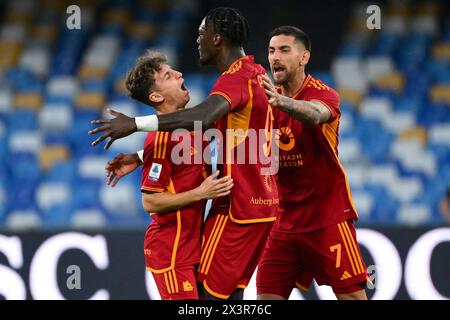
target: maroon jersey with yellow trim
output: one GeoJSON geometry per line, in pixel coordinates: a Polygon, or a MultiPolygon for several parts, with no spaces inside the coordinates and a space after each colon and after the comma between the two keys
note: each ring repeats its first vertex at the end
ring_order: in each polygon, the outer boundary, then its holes
{"type": "Polygon", "coordinates": [[[284,232],[306,232],[318,229],[344,221],[351,218],[357,219],[357,213],[351,197],[348,181],[343,168],[338,159],[338,133],[340,117],[339,96],[336,91],[317,80],[308,75],[303,84],[293,99],[310,101],[317,100],[326,106],[331,112],[331,117],[327,122],[317,125],[305,125],[279,109],[273,108],[275,120],[274,125],[279,131],[275,142],[279,147],[279,160],[278,183],[280,195],[280,215],[272,230],[284,232]]]}
{"type": "Polygon", "coordinates": [[[223,165],[218,165],[221,175],[231,175],[235,184],[229,197],[217,199],[213,202],[212,208],[213,212],[230,214],[230,219],[237,223],[250,223],[275,221],[278,210],[279,199],[275,176],[266,172],[270,165],[268,160],[271,140],[266,138],[272,133],[273,121],[272,110],[270,106],[262,84],[261,76],[265,74],[264,68],[254,62],[253,56],[246,56],[234,62],[218,79],[214,85],[210,94],[217,94],[222,96],[230,102],[230,109],[228,113],[216,121],[215,126],[222,133],[223,141],[217,140],[217,149],[223,150],[222,157],[223,165]],[[236,134],[230,134],[230,129],[235,130],[236,134]]]}
{"type": "MultiPolygon", "coordinates": [[[[206,175],[203,164],[195,164],[194,157],[204,150],[196,150],[194,140],[191,134],[187,133],[177,137],[171,132],[150,132],[147,136],[144,147],[144,159],[142,171],[141,186],[141,191],[180,193],[194,189],[202,183],[206,175]],[[181,161],[174,161],[176,156],[184,157],[183,152],[189,152],[190,163],[178,163],[181,161]]],[[[205,201],[199,201],[175,211],[161,214],[152,213],[153,220],[147,228],[144,244],[147,268],[154,273],[163,273],[175,267],[198,263],[200,259],[201,239],[201,229],[205,201]]]]}

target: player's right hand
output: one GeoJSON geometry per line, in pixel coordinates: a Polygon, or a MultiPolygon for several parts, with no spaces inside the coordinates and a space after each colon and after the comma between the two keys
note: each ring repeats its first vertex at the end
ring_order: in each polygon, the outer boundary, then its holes
{"type": "Polygon", "coordinates": [[[112,188],[119,182],[121,178],[127,175],[133,171],[142,164],[142,163],[137,154],[125,154],[121,153],[115,157],[107,163],[105,167],[107,180],[107,185],[111,185],[112,188]]]}
{"type": "Polygon", "coordinates": [[[282,105],[283,103],[283,96],[280,94],[278,92],[270,79],[267,75],[263,75],[262,78],[264,88],[267,96],[268,96],[269,100],[269,104],[273,107],[278,107],[282,105]]]}
{"type": "Polygon", "coordinates": [[[215,178],[219,175],[219,171],[216,171],[205,179],[200,186],[196,190],[202,199],[212,199],[224,196],[229,195],[233,186],[233,180],[231,176],[227,176],[217,179],[215,178]]]}
{"type": "Polygon", "coordinates": [[[109,139],[104,148],[106,150],[116,140],[127,136],[137,131],[137,127],[134,118],[129,117],[126,115],[111,109],[107,109],[108,113],[116,117],[110,120],[92,120],[90,124],[97,124],[101,125],[94,129],[89,131],[88,134],[91,135],[103,132],[103,135],[96,139],[92,144],[93,147],[107,138],[109,139]]]}

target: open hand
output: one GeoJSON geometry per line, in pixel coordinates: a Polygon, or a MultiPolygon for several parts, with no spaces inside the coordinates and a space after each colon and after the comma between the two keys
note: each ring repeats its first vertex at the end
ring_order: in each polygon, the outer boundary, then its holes
{"type": "Polygon", "coordinates": [[[262,78],[266,94],[268,96],[269,100],[269,104],[273,107],[278,107],[282,105],[283,101],[283,95],[279,94],[270,79],[267,75],[263,75],[262,78]]]}
{"type": "Polygon", "coordinates": [[[115,157],[107,163],[105,167],[107,180],[107,185],[111,185],[112,188],[119,182],[121,178],[127,175],[133,171],[142,164],[142,163],[137,154],[125,154],[121,153],[115,157]]]}
{"type": "Polygon", "coordinates": [[[108,113],[116,117],[110,120],[95,120],[91,121],[91,124],[100,124],[102,125],[88,132],[89,136],[100,132],[104,132],[103,135],[96,139],[92,144],[93,147],[107,138],[110,138],[103,149],[108,149],[112,143],[116,140],[127,136],[137,131],[137,129],[134,118],[129,117],[119,112],[115,111],[111,109],[107,109],[108,113]]]}

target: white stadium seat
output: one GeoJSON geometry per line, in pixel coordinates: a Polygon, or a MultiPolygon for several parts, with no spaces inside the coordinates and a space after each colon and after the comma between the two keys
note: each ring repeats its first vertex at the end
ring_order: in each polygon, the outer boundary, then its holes
{"type": "Polygon", "coordinates": [[[439,125],[435,125],[430,129],[429,134],[429,141],[433,143],[446,145],[450,148],[450,124],[437,124],[439,125]]]}
{"type": "Polygon", "coordinates": [[[106,218],[101,211],[94,209],[84,209],[82,210],[78,210],[73,213],[70,220],[70,223],[73,228],[82,230],[89,229],[100,229],[104,228],[107,224],[106,218]]]}
{"type": "Polygon", "coordinates": [[[40,128],[45,132],[64,132],[68,131],[72,124],[73,117],[72,110],[71,106],[63,104],[59,105],[55,105],[47,105],[43,108],[39,114],[39,118],[40,128]]]}
{"type": "Polygon", "coordinates": [[[350,139],[342,139],[339,143],[338,147],[339,153],[339,158],[342,162],[344,164],[350,163],[361,162],[363,159],[363,157],[360,144],[358,140],[354,138],[350,139]]]}
{"type": "Polygon", "coordinates": [[[18,210],[10,213],[6,219],[5,226],[12,231],[23,231],[33,229],[39,229],[42,224],[42,219],[36,211],[32,210],[18,210]]]}
{"type": "Polygon", "coordinates": [[[408,225],[412,227],[415,226],[419,226],[425,223],[430,219],[432,215],[431,211],[429,207],[424,205],[412,205],[406,204],[399,209],[397,213],[397,222],[401,224],[408,225]]]}
{"type": "Polygon", "coordinates": [[[43,183],[39,185],[36,191],[36,201],[39,207],[43,211],[50,209],[54,205],[61,204],[65,204],[70,202],[70,188],[67,184],[61,183],[43,183]]]}
{"type": "Polygon", "coordinates": [[[85,178],[95,178],[104,180],[106,179],[105,172],[105,168],[104,170],[106,164],[109,159],[107,157],[99,156],[84,156],[80,161],[78,167],[78,173],[80,177],[85,178]]]}
{"type": "Polygon", "coordinates": [[[72,97],[76,95],[78,91],[79,87],[78,82],[76,78],[71,76],[56,76],[50,78],[47,83],[46,90],[47,93],[53,96],[63,96],[72,97]]]}
{"type": "Polygon", "coordinates": [[[142,205],[140,201],[136,201],[137,197],[137,192],[139,189],[139,185],[137,181],[132,184],[121,181],[113,188],[107,185],[103,185],[100,191],[100,200],[103,206],[113,213],[122,214],[137,214],[140,209],[142,205]]]}
{"type": "Polygon", "coordinates": [[[43,144],[42,141],[42,136],[40,132],[36,131],[31,132],[25,131],[20,131],[16,132],[13,132],[10,137],[9,142],[9,147],[12,152],[24,152],[38,154],[41,149],[43,144]]]}
{"type": "Polygon", "coordinates": [[[332,66],[332,73],[336,82],[337,88],[342,89],[352,89],[356,90],[360,92],[366,92],[368,85],[367,79],[364,73],[364,68],[361,60],[357,58],[352,58],[346,57],[344,58],[337,58],[333,61],[332,66]]]}
{"type": "Polygon", "coordinates": [[[366,71],[366,75],[369,81],[373,81],[379,76],[391,73],[394,71],[394,65],[392,59],[388,56],[371,56],[366,59],[365,64],[366,71]]]}
{"type": "Polygon", "coordinates": [[[392,108],[391,101],[387,98],[379,97],[375,98],[374,97],[363,100],[360,106],[360,111],[362,116],[375,119],[382,121],[386,118],[390,117],[392,114],[392,108]]]}

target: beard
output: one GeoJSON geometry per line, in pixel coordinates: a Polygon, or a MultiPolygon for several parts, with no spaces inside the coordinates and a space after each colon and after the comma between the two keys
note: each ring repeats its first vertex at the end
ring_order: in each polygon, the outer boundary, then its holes
{"type": "Polygon", "coordinates": [[[274,84],[279,85],[284,85],[288,83],[291,79],[293,74],[285,72],[287,73],[283,76],[277,79],[278,78],[273,77],[274,84]]]}

